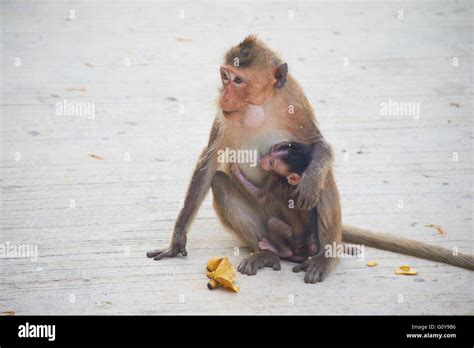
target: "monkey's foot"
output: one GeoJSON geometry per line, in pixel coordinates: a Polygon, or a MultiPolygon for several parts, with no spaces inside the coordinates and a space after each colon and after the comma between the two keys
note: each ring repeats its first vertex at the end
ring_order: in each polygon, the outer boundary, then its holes
{"type": "Polygon", "coordinates": [[[266,267],[270,267],[274,270],[280,270],[281,268],[279,258],[279,256],[274,253],[270,251],[258,251],[241,261],[238,268],[239,272],[243,274],[251,275],[255,275],[259,269],[266,267]]]}
{"type": "Polygon", "coordinates": [[[318,282],[322,282],[327,272],[327,260],[319,258],[308,259],[302,263],[293,267],[293,272],[297,273],[303,270],[306,272],[304,279],[305,283],[309,283],[313,284],[318,282]]]}
{"type": "Polygon", "coordinates": [[[266,239],[262,239],[259,243],[258,241],[258,245],[260,249],[261,250],[268,250],[276,253],[276,251],[272,244],[266,239]]]}

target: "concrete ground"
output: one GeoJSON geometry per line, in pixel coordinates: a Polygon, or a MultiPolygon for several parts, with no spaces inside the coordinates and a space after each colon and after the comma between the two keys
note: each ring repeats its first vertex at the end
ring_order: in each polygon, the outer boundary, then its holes
{"type": "Polygon", "coordinates": [[[336,180],[341,193],[345,223],[392,233],[473,254],[473,74],[473,6],[471,1],[421,1],[255,2],[229,1],[219,4],[213,2],[89,1],[6,1],[1,1],[1,160],[0,311],[21,314],[402,314],[474,314],[473,272],[454,267],[368,248],[363,260],[345,259],[322,284],[306,285],[301,274],[291,273],[291,263],[283,262],[281,271],[261,270],[256,277],[238,276],[241,292],[237,294],[223,290],[209,291],[204,270],[207,258],[227,254],[236,266],[249,251],[220,225],[207,197],[189,234],[187,257],[155,262],[145,257],[146,251],[167,245],[198,154],[205,144],[214,115],[214,102],[219,84],[218,68],[224,51],[248,34],[255,33],[285,57],[291,72],[301,83],[315,109],[323,133],[336,151],[336,180]],[[394,275],[394,269],[407,264],[419,271],[415,276],[394,275]],[[18,247],[31,254],[15,258],[18,247]],[[440,235],[430,224],[440,225],[446,233],[440,235]],[[367,267],[367,261],[377,261],[378,267],[367,267]]]}

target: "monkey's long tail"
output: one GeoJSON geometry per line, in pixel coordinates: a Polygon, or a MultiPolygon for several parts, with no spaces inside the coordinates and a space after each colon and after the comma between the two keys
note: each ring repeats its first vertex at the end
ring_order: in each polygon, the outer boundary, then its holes
{"type": "Polygon", "coordinates": [[[342,238],[344,242],[356,244],[362,244],[366,246],[413,256],[434,261],[441,262],[459,267],[465,268],[470,270],[474,270],[474,256],[460,253],[455,255],[448,249],[409,239],[399,237],[384,233],[378,233],[348,225],[343,225],[342,238]]]}

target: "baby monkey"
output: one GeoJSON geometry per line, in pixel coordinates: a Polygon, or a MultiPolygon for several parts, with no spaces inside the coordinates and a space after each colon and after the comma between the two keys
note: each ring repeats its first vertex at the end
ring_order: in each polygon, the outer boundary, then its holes
{"type": "Polygon", "coordinates": [[[270,250],[285,259],[295,262],[301,262],[321,251],[318,229],[316,208],[309,210],[299,210],[288,207],[287,202],[291,199],[294,188],[301,181],[301,177],[312,159],[312,148],[304,143],[292,142],[282,142],[271,147],[268,153],[259,159],[259,164],[262,169],[270,174],[266,180],[262,188],[258,188],[245,178],[238,165],[232,164],[230,168],[232,173],[250,195],[260,204],[273,201],[282,202],[281,217],[270,217],[267,222],[268,237],[261,240],[258,245],[261,250],[270,250]]]}

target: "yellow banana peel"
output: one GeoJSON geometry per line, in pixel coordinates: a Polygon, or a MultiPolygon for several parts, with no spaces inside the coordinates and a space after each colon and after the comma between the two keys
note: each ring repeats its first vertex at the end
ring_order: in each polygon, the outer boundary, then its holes
{"type": "Polygon", "coordinates": [[[210,280],[207,285],[209,289],[214,289],[220,286],[228,288],[235,292],[240,292],[240,286],[233,284],[236,277],[237,273],[234,267],[231,263],[228,257],[216,257],[209,260],[207,264],[207,276],[210,280]]]}

